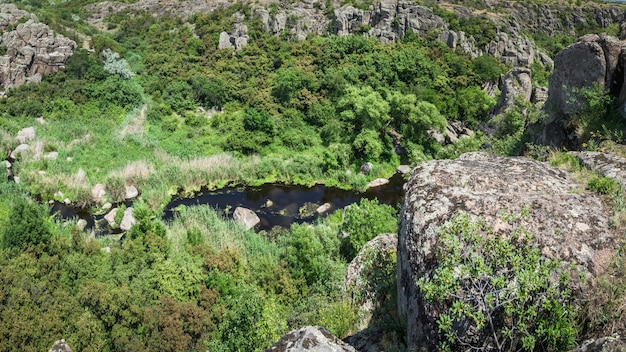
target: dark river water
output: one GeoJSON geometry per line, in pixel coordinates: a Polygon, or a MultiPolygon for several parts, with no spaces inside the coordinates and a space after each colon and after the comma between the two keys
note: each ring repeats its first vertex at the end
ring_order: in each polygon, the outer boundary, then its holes
{"type": "MultiPolygon", "coordinates": [[[[261,223],[254,228],[258,230],[269,230],[277,226],[287,228],[293,223],[309,223],[314,221],[320,216],[315,209],[328,202],[330,209],[321,216],[343,208],[353,203],[358,203],[362,198],[377,199],[382,203],[398,207],[402,204],[404,179],[398,173],[391,178],[389,183],[380,187],[372,188],[362,193],[319,185],[310,187],[295,185],[273,184],[265,184],[261,186],[229,187],[211,191],[205,190],[190,198],[175,197],[165,208],[163,220],[168,221],[173,219],[177,207],[182,205],[187,206],[205,205],[223,211],[226,216],[231,217],[235,207],[244,207],[252,210],[261,218],[261,223]]],[[[97,235],[103,235],[108,233],[103,215],[93,215],[86,211],[78,210],[61,203],[54,203],[51,209],[51,213],[56,213],[66,219],[76,217],[87,221],[87,229],[95,229],[97,235]]],[[[128,202],[126,206],[133,206],[128,202]]]]}

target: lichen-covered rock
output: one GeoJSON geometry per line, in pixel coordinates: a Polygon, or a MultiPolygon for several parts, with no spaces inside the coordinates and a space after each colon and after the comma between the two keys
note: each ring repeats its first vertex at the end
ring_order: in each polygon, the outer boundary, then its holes
{"type": "Polygon", "coordinates": [[[307,351],[314,352],[357,352],[354,348],[334,336],[324,328],[317,326],[307,326],[290,332],[285,335],[277,342],[264,352],[303,352],[307,351]]]}
{"type": "Polygon", "coordinates": [[[134,210],[131,206],[125,209],[125,210],[121,221],[119,227],[122,231],[129,231],[136,223],[137,222],[133,214],[134,214],[134,210]]]}
{"type": "MultiPolygon", "coordinates": [[[[421,295],[416,285],[417,280],[432,273],[436,265],[434,260],[438,242],[438,230],[461,210],[475,217],[480,216],[493,225],[496,232],[505,231],[509,228],[499,217],[500,212],[518,213],[524,208],[528,208],[528,215],[521,219],[521,224],[534,235],[532,246],[539,249],[545,257],[558,259],[573,267],[592,282],[596,276],[605,272],[619,240],[609,225],[608,211],[595,193],[572,193],[576,185],[565,172],[546,164],[524,158],[507,158],[481,153],[468,153],[455,160],[441,160],[424,163],[414,169],[409,180],[401,216],[398,244],[398,307],[400,315],[407,322],[407,342],[410,348],[421,347],[434,351],[438,338],[437,331],[432,311],[421,295]]],[[[577,285],[577,293],[584,295],[586,287],[573,276],[571,285],[577,285]]]]}

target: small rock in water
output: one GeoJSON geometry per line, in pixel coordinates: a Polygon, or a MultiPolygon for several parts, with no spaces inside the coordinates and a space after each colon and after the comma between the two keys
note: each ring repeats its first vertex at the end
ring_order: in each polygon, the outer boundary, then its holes
{"type": "Polygon", "coordinates": [[[396,170],[397,170],[398,173],[403,175],[409,173],[411,171],[411,167],[408,165],[399,165],[396,170]]]}
{"type": "Polygon", "coordinates": [[[324,203],[316,209],[316,212],[320,215],[321,215],[327,212],[331,209],[332,205],[329,203],[324,203]]]}

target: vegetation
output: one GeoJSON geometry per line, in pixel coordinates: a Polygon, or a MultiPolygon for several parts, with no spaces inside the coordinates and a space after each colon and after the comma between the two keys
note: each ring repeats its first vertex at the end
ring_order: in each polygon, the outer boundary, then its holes
{"type": "MultiPolygon", "coordinates": [[[[139,10],[109,11],[104,32],[88,25],[86,5],[98,2],[21,0],[16,5],[37,14],[38,19],[90,49],[77,50],[62,72],[44,76],[42,82],[11,89],[0,100],[0,146],[7,157],[18,144],[14,137],[20,129],[35,125],[36,137],[11,166],[20,183],[0,182],[0,350],[42,351],[62,337],[77,351],[255,351],[264,349],[289,330],[304,325],[322,325],[341,338],[355,332],[363,317],[356,300],[340,293],[346,264],[377,234],[397,231],[398,209],[365,199],[312,224],[295,225],[272,234],[248,232],[208,207],[180,208],[172,221],[162,221],[163,209],[173,194],[190,194],[205,187],[274,182],[311,185],[319,183],[362,191],[371,179],[390,176],[401,163],[413,165],[435,158],[450,158],[481,148],[498,154],[519,155],[528,150],[550,154],[531,144],[534,125],[544,117],[537,108],[521,101],[505,115],[488,117],[497,97],[488,95],[481,85],[494,82],[510,68],[487,54],[474,59],[431,38],[409,33],[399,41],[385,45],[364,35],[311,37],[301,41],[265,33],[259,20],[247,19],[249,45],[239,50],[218,50],[219,32],[233,30],[235,12],[249,13],[251,9],[243,2],[183,19],[139,10]],[[141,191],[133,206],[136,223],[121,241],[114,237],[92,238],[81,232],[73,221],[62,222],[49,215],[44,203],[69,199],[76,206],[98,212],[90,191],[95,184],[105,184],[107,202],[120,204],[115,221],[120,224],[126,187],[132,185],[141,191]],[[477,133],[453,143],[442,144],[433,135],[444,133],[449,120],[459,120],[477,133]],[[375,165],[368,175],[358,172],[365,161],[375,165]],[[78,33],[92,37],[86,43],[78,33]]],[[[510,237],[479,237],[491,231],[487,225],[461,216],[441,232],[446,251],[436,275],[419,283],[430,301],[440,309],[439,326],[443,334],[442,347],[454,348],[466,342],[454,326],[465,321],[494,346],[560,350],[570,347],[576,337],[564,279],[554,288],[547,279],[559,274],[555,262],[541,258],[527,245],[533,238],[520,227],[510,237]],[[491,279],[480,293],[470,289],[487,277],[491,279]],[[512,323],[508,330],[491,327],[495,321],[512,323]],[[514,291],[514,281],[531,288],[514,291]],[[459,251],[460,246],[473,246],[474,252],[459,251]],[[461,266],[457,273],[449,269],[454,263],[461,266]],[[453,304],[457,295],[467,298],[453,304]]],[[[402,349],[403,328],[396,317],[396,256],[393,251],[365,255],[366,288],[356,293],[374,301],[373,323],[396,336],[396,349],[402,349]]],[[[620,140],[618,120],[597,121],[614,110],[607,93],[597,88],[580,92],[589,105],[570,125],[587,149],[604,148],[607,140],[620,140]]],[[[500,30],[484,16],[463,18],[434,5],[433,10],[448,21],[452,30],[463,30],[482,46],[500,30]]],[[[587,187],[608,196],[615,204],[614,224],[625,223],[622,189],[608,179],[589,177],[587,187]]],[[[544,48],[554,51],[573,40],[569,36],[545,37],[532,34],[544,48]]],[[[580,165],[565,154],[557,154],[554,161],[580,169],[580,165]]],[[[375,3],[369,0],[341,1],[364,10],[375,3]]],[[[545,83],[548,72],[534,67],[535,81],[545,83]]],[[[623,302],[611,295],[611,307],[623,307],[623,302]]],[[[610,311],[589,325],[599,326],[610,311]]],[[[278,10],[278,3],[269,7],[272,17],[278,10]]],[[[469,0],[478,9],[484,2],[469,0]]],[[[326,0],[327,15],[333,9],[326,0]]]]}
{"type": "Polygon", "coordinates": [[[521,214],[502,218],[514,227],[509,234],[493,234],[493,228],[481,219],[473,220],[466,214],[460,214],[439,230],[440,242],[436,256],[438,264],[431,276],[421,278],[417,283],[425,298],[433,307],[432,312],[436,312],[436,325],[441,337],[439,348],[443,350],[475,349],[488,348],[497,351],[520,350],[530,351],[539,350],[567,350],[575,345],[576,331],[574,320],[577,313],[569,303],[570,293],[568,287],[569,272],[560,273],[562,263],[541,256],[540,250],[531,247],[532,235],[517,222],[517,217],[524,214],[523,208],[521,214]],[[554,277],[559,278],[556,284],[554,277]]]}

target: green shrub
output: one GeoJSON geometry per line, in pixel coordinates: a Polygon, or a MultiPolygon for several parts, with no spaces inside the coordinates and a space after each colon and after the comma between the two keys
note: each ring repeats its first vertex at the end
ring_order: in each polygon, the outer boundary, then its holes
{"type": "Polygon", "coordinates": [[[560,261],[542,258],[540,250],[530,247],[534,237],[521,225],[513,223],[516,215],[505,218],[514,228],[507,235],[494,235],[492,227],[482,219],[472,220],[468,214],[460,213],[439,230],[439,247],[436,254],[437,265],[432,275],[420,278],[417,284],[426,301],[431,304],[439,335],[439,348],[443,350],[482,349],[499,351],[510,350],[567,350],[574,345],[576,336],[574,323],[575,311],[570,302],[570,292],[567,288],[569,277],[567,273],[560,273],[560,261]]]}
{"type": "Polygon", "coordinates": [[[52,236],[50,229],[47,222],[47,212],[44,207],[22,197],[17,197],[10,208],[7,224],[2,231],[2,244],[4,248],[24,248],[30,245],[37,245],[43,243],[48,243],[52,236]]]}
{"type": "Polygon", "coordinates": [[[357,204],[353,204],[345,209],[343,221],[341,226],[341,230],[349,235],[344,238],[342,245],[342,254],[349,261],[356,256],[365,243],[382,233],[395,233],[397,230],[397,212],[392,206],[379,204],[378,200],[369,200],[364,198],[357,204]]]}
{"type": "Polygon", "coordinates": [[[600,176],[596,176],[589,180],[587,184],[587,189],[595,191],[599,193],[608,195],[616,193],[618,191],[619,187],[615,180],[611,178],[607,177],[600,176]]]}

